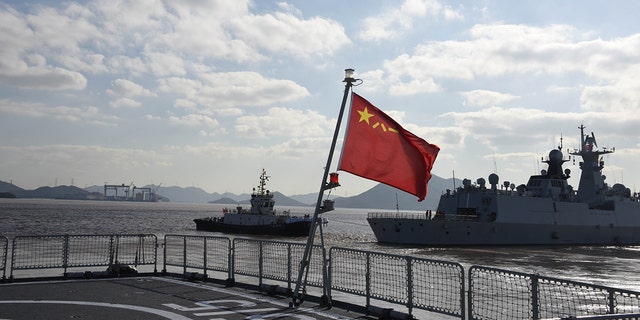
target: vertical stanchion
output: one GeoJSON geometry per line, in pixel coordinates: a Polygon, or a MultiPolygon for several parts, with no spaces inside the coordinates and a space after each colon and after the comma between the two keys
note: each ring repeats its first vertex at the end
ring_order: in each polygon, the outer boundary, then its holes
{"type": "Polygon", "coordinates": [[[406,259],[406,263],[407,285],[407,305],[406,305],[410,316],[413,312],[413,271],[412,262],[413,260],[411,256],[407,256],[406,259]]]}
{"type": "Polygon", "coordinates": [[[67,233],[65,236],[64,234],[63,253],[63,264],[64,274],[65,278],[67,276],[67,272],[69,256],[69,236],[67,233]]]}
{"type": "Polygon", "coordinates": [[[205,275],[205,279],[207,276],[207,242],[208,238],[204,236],[203,241],[203,274],[205,275]]]}
{"type": "Polygon", "coordinates": [[[187,271],[187,240],[186,236],[183,236],[183,277],[186,277],[187,271]]]}
{"type": "Polygon", "coordinates": [[[292,244],[288,242],[287,247],[287,288],[290,292],[292,290],[291,286],[292,282],[292,244]]]}
{"type": "Polygon", "coordinates": [[[539,279],[537,275],[532,275],[531,278],[531,298],[532,318],[535,319],[539,319],[539,292],[538,287],[539,283],[539,279]]]}

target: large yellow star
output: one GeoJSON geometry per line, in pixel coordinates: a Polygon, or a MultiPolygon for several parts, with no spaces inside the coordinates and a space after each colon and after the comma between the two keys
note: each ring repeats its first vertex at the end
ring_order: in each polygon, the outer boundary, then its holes
{"type": "Polygon", "coordinates": [[[375,115],[368,112],[368,110],[366,106],[363,111],[358,110],[359,115],[360,113],[360,118],[358,122],[360,122],[364,121],[368,124],[370,125],[369,119],[375,115]]]}

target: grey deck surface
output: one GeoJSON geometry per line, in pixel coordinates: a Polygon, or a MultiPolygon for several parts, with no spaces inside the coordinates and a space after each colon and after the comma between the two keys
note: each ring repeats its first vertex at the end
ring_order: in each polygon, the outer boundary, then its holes
{"type": "Polygon", "coordinates": [[[321,308],[310,302],[305,302],[298,308],[289,308],[290,298],[271,296],[238,288],[226,288],[216,284],[189,282],[165,277],[133,277],[125,278],[54,281],[38,282],[10,283],[0,284],[0,320],[39,319],[107,319],[112,320],[147,319],[151,320],[162,319],[184,320],[191,319],[355,319],[368,319],[362,315],[343,310],[321,308]]]}

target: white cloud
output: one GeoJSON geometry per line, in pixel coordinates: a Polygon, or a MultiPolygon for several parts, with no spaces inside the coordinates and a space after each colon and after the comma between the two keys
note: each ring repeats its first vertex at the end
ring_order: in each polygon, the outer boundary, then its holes
{"type": "Polygon", "coordinates": [[[422,18],[428,15],[435,18],[442,17],[446,20],[463,20],[463,15],[450,7],[445,7],[437,0],[405,0],[398,8],[394,7],[390,8],[376,16],[368,17],[363,21],[364,27],[358,37],[364,41],[380,41],[389,40],[399,36],[411,29],[415,20],[422,18]]]}
{"type": "Polygon", "coordinates": [[[314,111],[310,110],[303,111],[299,110],[284,108],[271,108],[266,116],[261,116],[250,115],[239,117],[236,122],[235,128],[236,132],[239,136],[251,138],[268,138],[272,136],[314,137],[322,136],[329,131],[334,121],[328,119],[314,111]]]}
{"type": "Polygon", "coordinates": [[[124,79],[117,79],[111,82],[112,89],[106,91],[111,94],[118,95],[126,97],[143,96],[149,97],[150,96],[155,96],[155,94],[149,90],[138,84],[132,81],[124,79]]]}
{"type": "Polygon", "coordinates": [[[483,107],[500,105],[518,98],[514,95],[485,90],[474,90],[470,91],[463,92],[459,93],[465,98],[464,104],[468,106],[479,106],[483,107]]]}
{"type": "Polygon", "coordinates": [[[261,74],[254,72],[229,72],[225,73],[200,74],[200,80],[173,77],[159,80],[159,91],[178,94],[185,98],[196,103],[205,109],[224,109],[243,106],[266,106],[278,102],[292,101],[309,96],[309,92],[304,88],[289,80],[285,80],[265,78],[261,74]]]}
{"type": "Polygon", "coordinates": [[[137,101],[130,98],[120,98],[116,100],[111,102],[110,105],[114,108],[136,108],[141,106],[141,103],[137,101]]]}
{"type": "Polygon", "coordinates": [[[199,114],[190,114],[180,117],[173,116],[169,117],[169,123],[176,125],[193,126],[217,127],[219,124],[217,120],[208,116],[199,114]]]}
{"type": "Polygon", "coordinates": [[[26,89],[57,90],[81,90],[85,88],[87,84],[87,80],[82,74],[56,67],[37,67],[33,68],[17,68],[10,70],[6,70],[0,73],[0,83],[26,89]]]}
{"type": "Polygon", "coordinates": [[[580,98],[581,105],[585,111],[596,111],[617,114],[637,113],[640,108],[640,77],[632,77],[630,78],[625,78],[607,85],[593,86],[589,86],[585,87],[580,98]]]}
{"type": "Polygon", "coordinates": [[[197,108],[197,104],[192,101],[185,99],[176,99],[174,102],[174,107],[179,108],[183,108],[187,110],[196,110],[197,108]]]}
{"type": "Polygon", "coordinates": [[[98,108],[92,106],[86,107],[50,106],[39,103],[27,102],[18,102],[5,99],[0,100],[0,113],[6,113],[13,114],[25,117],[52,119],[65,122],[113,126],[119,119],[115,116],[106,115],[100,112],[98,108]]]}
{"type": "Polygon", "coordinates": [[[186,72],[183,58],[176,53],[156,52],[147,52],[146,55],[148,65],[148,69],[151,74],[155,76],[161,77],[172,76],[181,76],[186,75],[186,72]]]}
{"type": "Polygon", "coordinates": [[[314,56],[330,56],[346,45],[351,44],[343,28],[338,22],[316,17],[305,20],[286,12],[277,12],[272,14],[243,16],[233,21],[233,31],[238,37],[247,41],[260,48],[279,53],[284,52],[304,58],[310,58],[314,56]]]}
{"type": "MultiPolygon", "coordinates": [[[[564,25],[553,25],[546,27],[536,27],[521,25],[495,25],[475,25],[469,32],[471,39],[466,41],[432,41],[417,46],[412,54],[404,54],[385,62],[382,82],[390,84],[389,93],[395,95],[402,95],[437,92],[443,89],[441,83],[448,79],[463,81],[473,81],[482,78],[494,78],[509,75],[523,76],[540,75],[561,75],[569,73],[602,81],[614,83],[614,87],[625,88],[616,92],[621,93],[626,89],[631,89],[627,101],[631,101],[635,98],[637,75],[640,70],[640,60],[632,58],[632,50],[640,50],[640,34],[608,41],[599,39],[585,40],[586,34],[580,34],[574,28],[564,25]]],[[[592,93],[597,86],[587,86],[592,93]]],[[[608,92],[614,88],[601,87],[608,92]]]]}

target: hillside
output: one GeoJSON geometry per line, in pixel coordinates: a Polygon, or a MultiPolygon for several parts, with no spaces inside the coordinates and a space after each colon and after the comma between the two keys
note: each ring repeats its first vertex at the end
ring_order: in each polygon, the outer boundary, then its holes
{"type": "MultiPolygon", "coordinates": [[[[425,199],[421,202],[417,202],[417,197],[392,187],[383,184],[379,184],[368,190],[358,195],[344,198],[336,198],[335,203],[335,207],[350,208],[364,208],[392,210],[396,210],[396,195],[399,210],[417,210],[421,211],[436,208],[441,194],[447,189],[453,189],[453,184],[452,179],[444,179],[434,175],[429,184],[429,191],[425,199]]],[[[460,180],[455,183],[461,185],[460,180]]]]}
{"type": "MultiPolygon", "coordinates": [[[[335,197],[335,208],[357,208],[395,210],[397,202],[399,210],[421,210],[435,209],[440,196],[445,190],[453,187],[452,179],[444,179],[434,175],[429,184],[429,193],[424,201],[418,202],[416,197],[407,193],[380,183],[372,188],[358,195],[349,197],[335,197]]],[[[158,189],[157,194],[163,198],[173,202],[210,203],[220,203],[232,205],[249,205],[250,194],[209,193],[200,188],[190,187],[159,187],[148,185],[153,189],[158,189]]],[[[83,199],[103,199],[104,186],[93,186],[83,189],[73,186],[40,187],[34,190],[26,190],[7,182],[0,181],[0,192],[12,193],[19,198],[83,199]]],[[[276,206],[314,206],[317,198],[317,193],[303,194],[288,196],[276,191],[274,195],[276,206]]],[[[458,180],[456,185],[462,185],[458,180]]]]}

